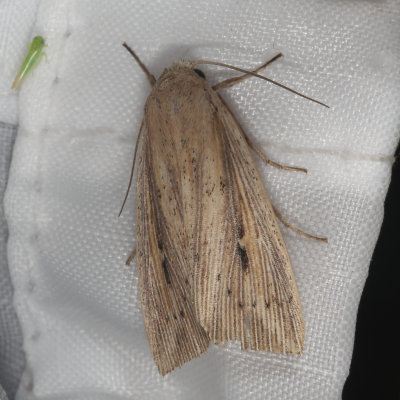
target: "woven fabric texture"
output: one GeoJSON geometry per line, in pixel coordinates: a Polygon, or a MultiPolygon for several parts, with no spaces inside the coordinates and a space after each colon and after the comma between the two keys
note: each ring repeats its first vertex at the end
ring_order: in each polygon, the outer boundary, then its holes
{"type": "MultiPolygon", "coordinates": [[[[339,399],[351,358],[357,308],[382,220],[384,200],[390,178],[392,158],[399,137],[400,89],[399,2],[279,0],[239,2],[234,0],[200,1],[110,1],[41,0],[30,36],[40,34],[47,40],[46,56],[27,80],[19,94],[19,127],[4,205],[9,226],[8,262],[15,291],[15,306],[22,327],[27,363],[25,376],[18,394],[19,399],[131,399],[339,399]],[[252,70],[280,51],[285,55],[263,74],[332,106],[329,110],[255,78],[221,92],[252,140],[271,158],[282,163],[308,168],[308,175],[279,170],[258,163],[272,202],[292,224],[310,233],[329,237],[328,245],[313,241],[282,228],[298,284],[306,326],[305,352],[300,357],[241,351],[237,342],[221,348],[212,345],[208,353],[163,378],[158,374],[147,343],[139,298],[136,266],[126,267],[124,262],[135,245],[135,201],[134,190],[121,218],[117,217],[129,178],[134,145],[143,112],[143,106],[150,89],[145,76],[121,44],[128,41],[156,77],[176,59],[212,59],[252,70]]],[[[225,69],[201,66],[211,84],[236,74],[225,69]]],[[[3,78],[11,82],[30,38],[26,39],[3,78]]]]}
{"type": "Polygon", "coordinates": [[[8,178],[10,161],[17,128],[18,116],[18,95],[10,88],[23,52],[30,37],[36,16],[38,0],[1,0],[0,5],[0,135],[0,400],[6,399],[7,392],[9,399],[13,399],[20,383],[24,364],[24,355],[22,346],[23,340],[21,329],[13,303],[13,287],[10,277],[6,250],[8,235],[8,230],[3,207],[3,198],[8,178]]]}
{"type": "Polygon", "coordinates": [[[0,385],[0,400],[6,400],[8,399],[6,393],[2,388],[0,385]]]}
{"type": "Polygon", "coordinates": [[[24,357],[22,349],[22,334],[13,303],[13,289],[10,277],[7,258],[6,248],[8,235],[8,231],[2,204],[7,181],[13,145],[17,130],[16,126],[7,124],[0,122],[0,399],[3,399],[1,392],[1,386],[8,395],[13,399],[19,384],[24,364],[24,357]]]}

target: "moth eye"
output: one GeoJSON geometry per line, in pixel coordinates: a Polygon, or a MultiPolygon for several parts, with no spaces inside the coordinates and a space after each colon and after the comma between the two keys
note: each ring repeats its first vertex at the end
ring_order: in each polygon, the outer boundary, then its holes
{"type": "Polygon", "coordinates": [[[204,79],[206,79],[205,75],[202,71],[198,69],[194,69],[194,72],[199,76],[204,79]]]}

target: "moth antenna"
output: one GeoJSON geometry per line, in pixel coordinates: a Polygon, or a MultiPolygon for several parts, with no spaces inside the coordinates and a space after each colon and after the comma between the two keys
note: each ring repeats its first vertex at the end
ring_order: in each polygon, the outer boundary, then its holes
{"type": "MultiPolygon", "coordinates": [[[[218,83],[211,87],[215,90],[232,87],[232,86],[241,82],[253,76],[251,75],[245,74],[240,76],[224,80],[224,81],[218,83]]],[[[251,72],[255,73],[259,73],[262,70],[281,57],[283,57],[283,53],[280,53],[276,55],[271,59],[256,69],[251,72]]]]}
{"type": "Polygon", "coordinates": [[[139,132],[136,142],[135,147],[134,154],[131,171],[129,181],[127,190],[118,216],[119,218],[121,215],[127,200],[130,190],[133,178],[134,170],[136,159],[137,152],[139,140],[141,135],[143,125],[143,121],[142,123],[139,132]]]}
{"type": "Polygon", "coordinates": [[[251,71],[247,70],[227,64],[213,61],[202,60],[193,61],[193,66],[200,64],[204,64],[213,65],[224,67],[240,72],[250,75],[254,76],[267,81],[275,85],[285,89],[299,96],[328,108],[331,108],[324,103],[318,100],[312,98],[301,93],[282,84],[264,76],[251,71]]]}
{"type": "Polygon", "coordinates": [[[136,54],[132,48],[125,42],[122,44],[134,58],[140,67],[146,75],[148,80],[152,87],[155,83],[156,82],[156,78],[152,75],[144,64],[136,54]]]}

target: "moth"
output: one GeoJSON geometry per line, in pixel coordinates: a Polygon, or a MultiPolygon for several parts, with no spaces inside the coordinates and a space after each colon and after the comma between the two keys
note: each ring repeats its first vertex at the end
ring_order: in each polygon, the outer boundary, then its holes
{"type": "Polygon", "coordinates": [[[29,45],[27,53],[16,76],[12,85],[12,88],[16,89],[20,88],[26,77],[29,73],[34,68],[45,53],[43,53],[43,49],[45,45],[45,42],[42,36],[36,36],[29,45]]]}
{"type": "MultiPolygon", "coordinates": [[[[226,103],[215,90],[228,87],[252,76],[283,86],[257,73],[282,55],[280,54],[255,71],[248,71],[221,63],[208,61],[183,61],[174,63],[156,80],[131,48],[124,43],[147,77],[153,88],[144,107],[144,114],[136,144],[128,189],[120,213],[125,205],[132,181],[134,167],[138,156],[137,174],[136,247],[127,261],[128,265],[136,255],[142,308],[150,349],[160,373],[164,375],[205,352],[211,343],[224,346],[229,340],[240,340],[242,349],[300,354],[303,348],[305,329],[299,295],[288,252],[277,221],[277,217],[287,226],[306,236],[325,241],[326,239],[312,236],[288,224],[271,204],[252,154],[252,149],[266,162],[281,169],[307,172],[302,168],[283,166],[268,159],[251,141],[226,103]],[[203,72],[194,67],[199,64],[213,64],[223,66],[242,72],[241,76],[229,79],[211,87],[205,79],[203,72]]],[[[308,98],[292,89],[287,90],[308,98]]]]}

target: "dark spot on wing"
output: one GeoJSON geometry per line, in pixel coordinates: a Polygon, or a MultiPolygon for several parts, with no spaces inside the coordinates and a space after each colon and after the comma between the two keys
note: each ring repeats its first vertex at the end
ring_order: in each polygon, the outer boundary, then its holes
{"type": "Polygon", "coordinates": [[[244,234],[244,230],[243,225],[240,224],[238,227],[238,238],[241,239],[243,238],[244,234]]]}
{"type": "Polygon", "coordinates": [[[170,275],[168,269],[168,263],[166,259],[164,258],[162,261],[162,266],[164,274],[167,284],[171,284],[171,280],[170,275]]]}
{"type": "Polygon", "coordinates": [[[224,190],[226,186],[226,184],[223,178],[221,176],[220,179],[220,190],[223,194],[224,192],[224,190]]]}
{"type": "Polygon", "coordinates": [[[243,270],[247,270],[249,262],[247,254],[246,249],[239,244],[238,244],[237,248],[243,270]]]}

